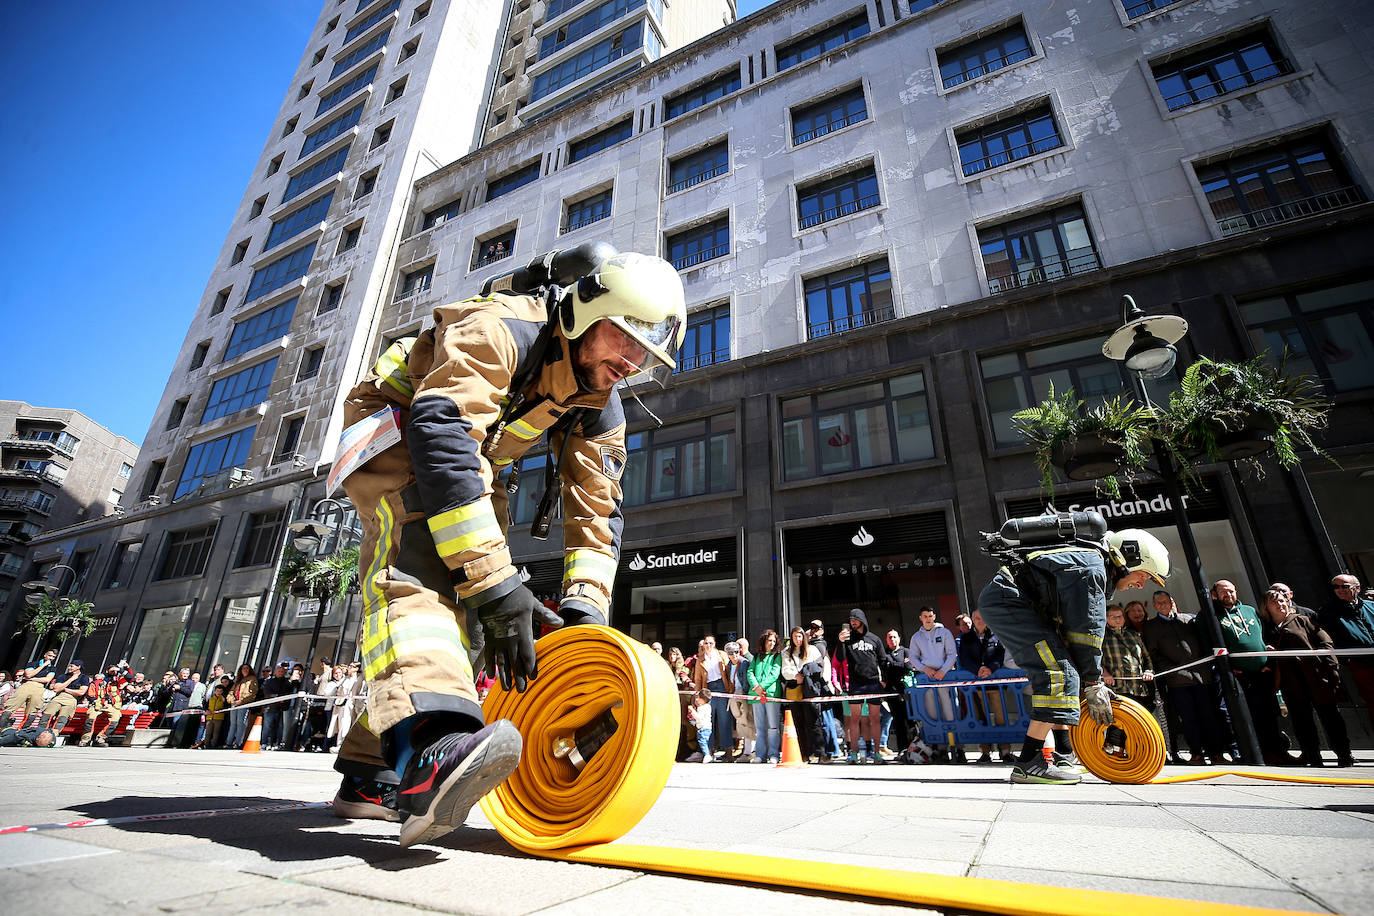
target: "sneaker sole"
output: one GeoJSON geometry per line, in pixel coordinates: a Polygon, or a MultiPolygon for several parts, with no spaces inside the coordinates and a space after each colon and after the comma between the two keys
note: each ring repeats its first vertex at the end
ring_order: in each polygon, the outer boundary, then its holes
{"type": "Polygon", "coordinates": [[[337,792],[332,802],[332,810],[336,817],[347,819],[369,819],[393,822],[399,822],[401,818],[399,812],[394,809],[368,802],[359,802],[346,800],[337,792]]]}
{"type": "Polygon", "coordinates": [[[1064,785],[1075,785],[1081,783],[1081,778],[1067,779],[1057,779],[1027,775],[1013,774],[1010,778],[1011,783],[1016,784],[1064,785]]]}
{"type": "Polygon", "coordinates": [[[458,768],[443,781],[433,801],[425,812],[413,814],[406,819],[401,830],[400,844],[403,848],[429,842],[452,831],[464,823],[470,810],[481,798],[511,775],[519,764],[522,748],[522,738],[515,726],[503,720],[489,737],[474,749],[458,768]]]}

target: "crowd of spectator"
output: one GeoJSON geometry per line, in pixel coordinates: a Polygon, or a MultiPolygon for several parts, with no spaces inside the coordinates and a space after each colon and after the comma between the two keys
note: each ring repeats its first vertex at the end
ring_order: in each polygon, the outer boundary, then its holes
{"type": "MultiPolygon", "coordinates": [[[[900,697],[864,698],[903,692],[917,681],[940,682],[954,670],[975,681],[1015,676],[1015,663],[977,612],[956,615],[953,631],[942,625],[934,608],[920,609],[920,627],[906,640],[899,631],[871,632],[865,610],[854,608],[830,645],[820,618],[792,628],[785,637],[768,628],[752,644],[742,636],[718,647],[715,635],[704,636],[690,657],[675,646],[652,645],[671,668],[681,694],[683,726],[678,759],[693,762],[777,763],[780,756],[783,711],[791,710],[802,757],[810,762],[880,763],[906,760],[905,749],[922,738],[918,723],[907,723],[906,704],[900,697]]],[[[1374,656],[1280,656],[1267,653],[1293,649],[1374,649],[1374,591],[1362,593],[1356,577],[1342,574],[1331,581],[1332,596],[1316,610],[1298,604],[1289,586],[1276,582],[1262,593],[1259,610],[1241,602],[1234,583],[1221,579],[1210,589],[1228,653],[1257,653],[1230,659],[1267,765],[1324,766],[1329,751],[1338,766],[1354,765],[1349,736],[1338,706],[1346,699],[1342,670],[1357,689],[1374,728],[1374,656]],[[1282,722],[1286,717],[1296,740],[1297,755],[1282,722]]],[[[1148,709],[1161,725],[1173,764],[1222,765],[1240,760],[1234,720],[1222,689],[1221,664],[1196,614],[1181,612],[1172,593],[1159,589],[1148,600],[1108,606],[1102,665],[1106,685],[1148,709]]],[[[969,713],[968,702],[955,689],[923,689],[921,699],[928,721],[948,721],[969,713]]],[[[986,726],[1005,726],[1016,711],[1005,709],[1001,690],[972,690],[972,716],[986,726]]],[[[966,748],[931,740],[936,761],[966,762],[966,748]]],[[[993,745],[981,743],[977,763],[993,763],[993,745]]],[[[1013,759],[1009,744],[996,746],[1003,763],[1013,759]]]]}

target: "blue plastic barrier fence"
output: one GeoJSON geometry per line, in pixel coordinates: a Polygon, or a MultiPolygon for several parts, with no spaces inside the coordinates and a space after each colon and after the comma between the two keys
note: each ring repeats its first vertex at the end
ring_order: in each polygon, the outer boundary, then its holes
{"type": "MultiPolygon", "coordinates": [[[[974,673],[954,668],[939,682],[923,674],[917,676],[916,685],[906,689],[906,703],[910,720],[921,724],[924,741],[933,745],[996,744],[1020,743],[1024,738],[1029,724],[1025,682],[981,685],[966,683],[976,681],[974,673]],[[990,712],[995,710],[999,700],[1006,725],[996,725],[990,712]],[[944,683],[964,685],[934,689],[922,685],[939,685],[944,683]]],[[[1000,669],[992,674],[993,679],[1024,677],[1023,671],[1015,669],[1000,669]]]]}

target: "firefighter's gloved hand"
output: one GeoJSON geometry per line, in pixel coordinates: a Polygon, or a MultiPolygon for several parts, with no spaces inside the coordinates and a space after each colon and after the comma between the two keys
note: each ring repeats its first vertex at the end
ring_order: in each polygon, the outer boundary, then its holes
{"type": "Polygon", "coordinates": [[[467,625],[467,633],[469,645],[468,656],[474,671],[479,669],[485,646],[485,637],[484,630],[476,610],[470,609],[466,613],[467,625]]]}
{"type": "Polygon", "coordinates": [[[556,627],[562,625],[562,619],[547,608],[522,584],[506,595],[479,607],[478,616],[484,632],[485,642],[486,673],[492,677],[498,676],[503,689],[508,690],[514,685],[517,691],[524,692],[528,682],[537,676],[534,642],[535,636],[535,622],[556,627]]]}
{"type": "Polygon", "coordinates": [[[1082,692],[1082,702],[1089,716],[1098,724],[1102,726],[1110,725],[1113,721],[1114,715],[1111,703],[1116,696],[1112,690],[1102,683],[1095,683],[1085,687],[1082,692]]]}
{"type": "Polygon", "coordinates": [[[583,583],[579,583],[572,586],[568,593],[561,601],[558,613],[562,617],[564,626],[571,626],[588,624],[606,626],[606,619],[598,608],[586,595],[590,587],[583,583]]]}

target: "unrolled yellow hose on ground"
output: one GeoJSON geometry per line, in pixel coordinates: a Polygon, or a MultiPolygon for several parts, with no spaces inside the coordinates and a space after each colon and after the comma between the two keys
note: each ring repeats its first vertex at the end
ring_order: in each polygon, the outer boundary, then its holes
{"type": "Polygon", "coordinates": [[[899,902],[964,911],[1057,916],[1153,916],[1167,910],[1172,916],[1270,914],[1281,911],[1127,894],[817,862],[799,863],[791,858],[614,843],[637,824],[661,794],[673,764],[679,736],[681,709],[670,669],[648,647],[612,628],[580,626],[550,633],[538,642],[539,674],[523,695],[493,687],[483,707],[488,721],[507,717],[525,738],[522,760],[513,776],[481,800],[481,809],[504,839],[523,852],[566,861],[899,902]],[[569,748],[610,711],[616,729],[579,771],[569,759],[569,748]]]}

